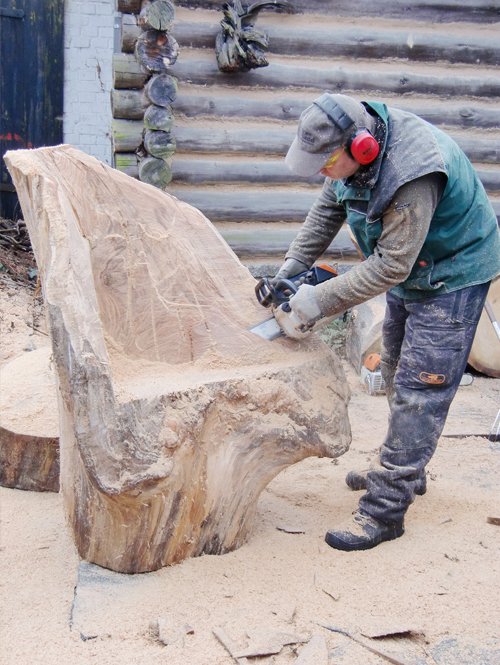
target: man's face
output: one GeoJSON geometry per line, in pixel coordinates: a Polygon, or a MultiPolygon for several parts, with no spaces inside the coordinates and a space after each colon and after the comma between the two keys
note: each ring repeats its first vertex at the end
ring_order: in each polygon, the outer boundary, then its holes
{"type": "Polygon", "coordinates": [[[333,164],[327,165],[320,170],[321,174],[334,180],[338,180],[352,176],[360,168],[361,164],[350,157],[347,153],[344,147],[340,147],[332,153],[331,160],[336,157],[337,157],[333,164]]]}

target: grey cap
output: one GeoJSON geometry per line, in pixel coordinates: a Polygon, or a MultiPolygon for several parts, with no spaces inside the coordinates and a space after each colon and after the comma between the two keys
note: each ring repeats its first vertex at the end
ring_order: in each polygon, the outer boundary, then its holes
{"type": "Polygon", "coordinates": [[[346,144],[351,135],[359,128],[372,129],[373,119],[361,103],[346,95],[324,93],[309,106],[300,116],[297,135],[289,149],[284,162],[290,170],[299,176],[311,176],[319,172],[325,165],[335,150],[346,144]]]}

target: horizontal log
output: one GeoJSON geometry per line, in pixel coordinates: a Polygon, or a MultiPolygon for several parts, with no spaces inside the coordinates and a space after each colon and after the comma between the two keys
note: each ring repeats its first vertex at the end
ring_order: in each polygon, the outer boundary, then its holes
{"type": "Polygon", "coordinates": [[[143,89],[139,90],[126,90],[122,89],[118,90],[114,89],[112,92],[112,107],[113,117],[133,120],[142,119],[146,110],[152,102],[147,97],[143,89]]]}
{"type": "Polygon", "coordinates": [[[136,153],[115,153],[115,168],[120,171],[136,179],[140,178],[139,177],[138,168],[138,161],[136,153]]]}
{"type": "MultiPolygon", "coordinates": [[[[173,126],[172,132],[177,142],[177,149],[189,152],[212,153],[226,152],[285,155],[296,134],[292,131],[282,130],[262,130],[258,131],[242,129],[234,130],[177,127],[173,126]]],[[[495,163],[500,163],[500,140],[471,138],[460,136],[452,136],[472,162],[495,163]]],[[[140,144],[142,139],[143,123],[139,121],[131,121],[115,119],[113,125],[116,152],[129,152],[135,150],[140,144]]]]}
{"type": "MultiPolygon", "coordinates": [[[[247,162],[241,163],[201,160],[200,161],[175,159],[171,165],[172,177],[172,182],[181,182],[195,185],[219,183],[247,183],[260,184],[305,182],[312,185],[320,185],[323,181],[323,177],[319,175],[308,178],[303,178],[296,176],[290,172],[283,162],[247,162]]],[[[133,177],[138,178],[137,157],[135,153],[116,153],[115,158],[116,168],[133,177]]],[[[500,192],[500,171],[476,169],[479,177],[487,192],[500,192]]]]}
{"type": "MultiPolygon", "coordinates": [[[[310,100],[294,98],[282,98],[267,100],[259,100],[240,97],[214,97],[206,95],[185,95],[179,94],[173,105],[175,112],[184,114],[188,117],[208,116],[223,117],[250,117],[286,120],[297,120],[302,112],[311,104],[310,100]]],[[[466,106],[417,106],[413,107],[393,103],[394,107],[411,112],[436,125],[481,128],[500,128],[500,110],[466,106]]],[[[120,110],[126,108],[125,102],[117,99],[120,110]]]]}
{"type": "Polygon", "coordinates": [[[134,55],[114,53],[113,58],[114,88],[126,89],[141,89],[150,75],[147,71],[136,59],[134,55]]]}
{"type": "Polygon", "coordinates": [[[117,10],[125,14],[128,13],[139,13],[141,8],[141,0],[117,0],[117,10]]]}
{"type": "Polygon", "coordinates": [[[134,121],[113,119],[112,123],[113,139],[114,149],[115,153],[127,153],[135,151],[140,145],[142,141],[144,129],[144,125],[142,121],[134,121]]]}
{"type": "Polygon", "coordinates": [[[228,221],[303,222],[318,193],[259,192],[204,192],[183,190],[178,192],[169,188],[169,193],[197,208],[212,221],[228,221]]]}
{"type": "MultiPolygon", "coordinates": [[[[286,229],[272,230],[228,230],[222,229],[220,232],[222,236],[238,256],[284,256],[299,231],[286,229]]],[[[342,228],[324,254],[329,257],[338,259],[349,258],[358,258],[357,251],[351,240],[347,229],[342,228]]]]}
{"type": "Polygon", "coordinates": [[[215,183],[242,182],[255,184],[284,183],[294,183],[299,182],[320,185],[324,182],[324,176],[318,175],[311,177],[303,177],[297,176],[290,171],[283,161],[259,162],[229,162],[201,160],[197,161],[189,160],[175,160],[172,165],[172,182],[181,182],[196,185],[215,183]]]}
{"type": "Polygon", "coordinates": [[[402,94],[408,93],[433,94],[444,96],[462,96],[495,97],[500,96],[500,78],[489,76],[478,77],[421,75],[406,71],[395,72],[379,71],[361,71],[340,67],[330,67],[325,69],[302,67],[272,63],[267,67],[243,73],[224,74],[220,72],[215,62],[204,60],[187,60],[178,62],[169,69],[170,73],[181,81],[204,85],[216,85],[278,88],[299,87],[336,92],[343,92],[360,90],[402,94]]]}
{"type": "MultiPolygon", "coordinates": [[[[370,58],[374,59],[395,58],[423,62],[448,61],[453,63],[476,64],[480,62],[482,66],[500,64],[500,45],[499,40],[485,38],[446,35],[424,34],[412,32],[353,29],[332,30],[310,29],[292,29],[264,25],[263,28],[270,40],[266,52],[282,55],[320,57],[370,58]]],[[[216,36],[221,30],[220,25],[207,23],[176,22],[172,29],[172,34],[181,47],[214,49],[216,36]]],[[[133,52],[135,42],[142,32],[133,17],[122,24],[122,51],[133,52]]]]}
{"type": "MultiPolygon", "coordinates": [[[[196,185],[219,183],[228,183],[277,184],[302,182],[313,185],[322,185],[325,177],[320,174],[310,177],[300,177],[292,173],[282,161],[236,163],[232,162],[212,161],[175,160],[172,165],[172,182],[181,182],[196,185]]],[[[500,191],[500,171],[478,169],[477,173],[486,191],[493,192],[500,191]]]]}
{"type": "MultiPolygon", "coordinates": [[[[414,0],[410,3],[405,0],[363,0],[363,2],[352,2],[352,0],[337,0],[333,3],[329,0],[293,0],[293,5],[298,13],[313,13],[325,15],[366,18],[404,19],[418,21],[426,21],[439,23],[460,21],[472,23],[493,23],[498,21],[498,3],[494,0],[442,0],[438,3],[433,0],[414,0]]],[[[176,6],[181,7],[220,10],[224,0],[176,0],[176,6]]]]}
{"type": "Polygon", "coordinates": [[[137,15],[140,11],[141,7],[141,0],[117,0],[116,5],[117,11],[122,13],[124,16],[132,13],[137,15]]]}
{"type": "MultiPolygon", "coordinates": [[[[223,221],[302,222],[306,216],[317,197],[317,193],[307,192],[246,192],[201,192],[183,190],[178,192],[169,189],[169,193],[199,209],[212,221],[223,221]]],[[[500,220],[500,201],[491,201],[495,214],[500,220]]]]}
{"type": "Polygon", "coordinates": [[[484,187],[487,192],[500,192],[500,171],[495,170],[475,169],[484,187]]]}

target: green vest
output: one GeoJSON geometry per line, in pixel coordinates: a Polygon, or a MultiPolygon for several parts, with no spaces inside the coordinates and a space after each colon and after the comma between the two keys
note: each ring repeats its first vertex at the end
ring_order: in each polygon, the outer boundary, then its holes
{"type": "Polygon", "coordinates": [[[356,176],[350,179],[350,185],[345,180],[333,182],[332,187],[338,201],[344,205],[348,223],[364,255],[372,255],[382,231],[382,217],[398,188],[414,179],[433,172],[446,173],[447,181],[442,197],[435,211],[426,240],[408,278],[390,291],[401,298],[413,299],[442,294],[488,281],[500,273],[500,238],[496,216],[478,177],[466,156],[454,141],[443,132],[416,116],[378,103],[366,103],[387,125],[385,142],[376,161],[370,168],[372,175],[363,186],[356,186],[356,176]]]}

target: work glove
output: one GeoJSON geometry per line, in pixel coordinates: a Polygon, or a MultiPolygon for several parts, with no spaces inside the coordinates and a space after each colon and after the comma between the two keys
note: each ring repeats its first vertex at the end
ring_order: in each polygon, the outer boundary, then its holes
{"type": "Polygon", "coordinates": [[[270,284],[274,285],[281,279],[289,279],[303,272],[308,270],[308,266],[302,262],[292,258],[287,258],[279,270],[275,277],[270,280],[270,284]]]}
{"type": "Polygon", "coordinates": [[[303,284],[299,288],[296,294],[288,301],[293,312],[300,320],[305,328],[311,328],[323,315],[317,300],[315,293],[315,287],[312,285],[303,284]]]}

